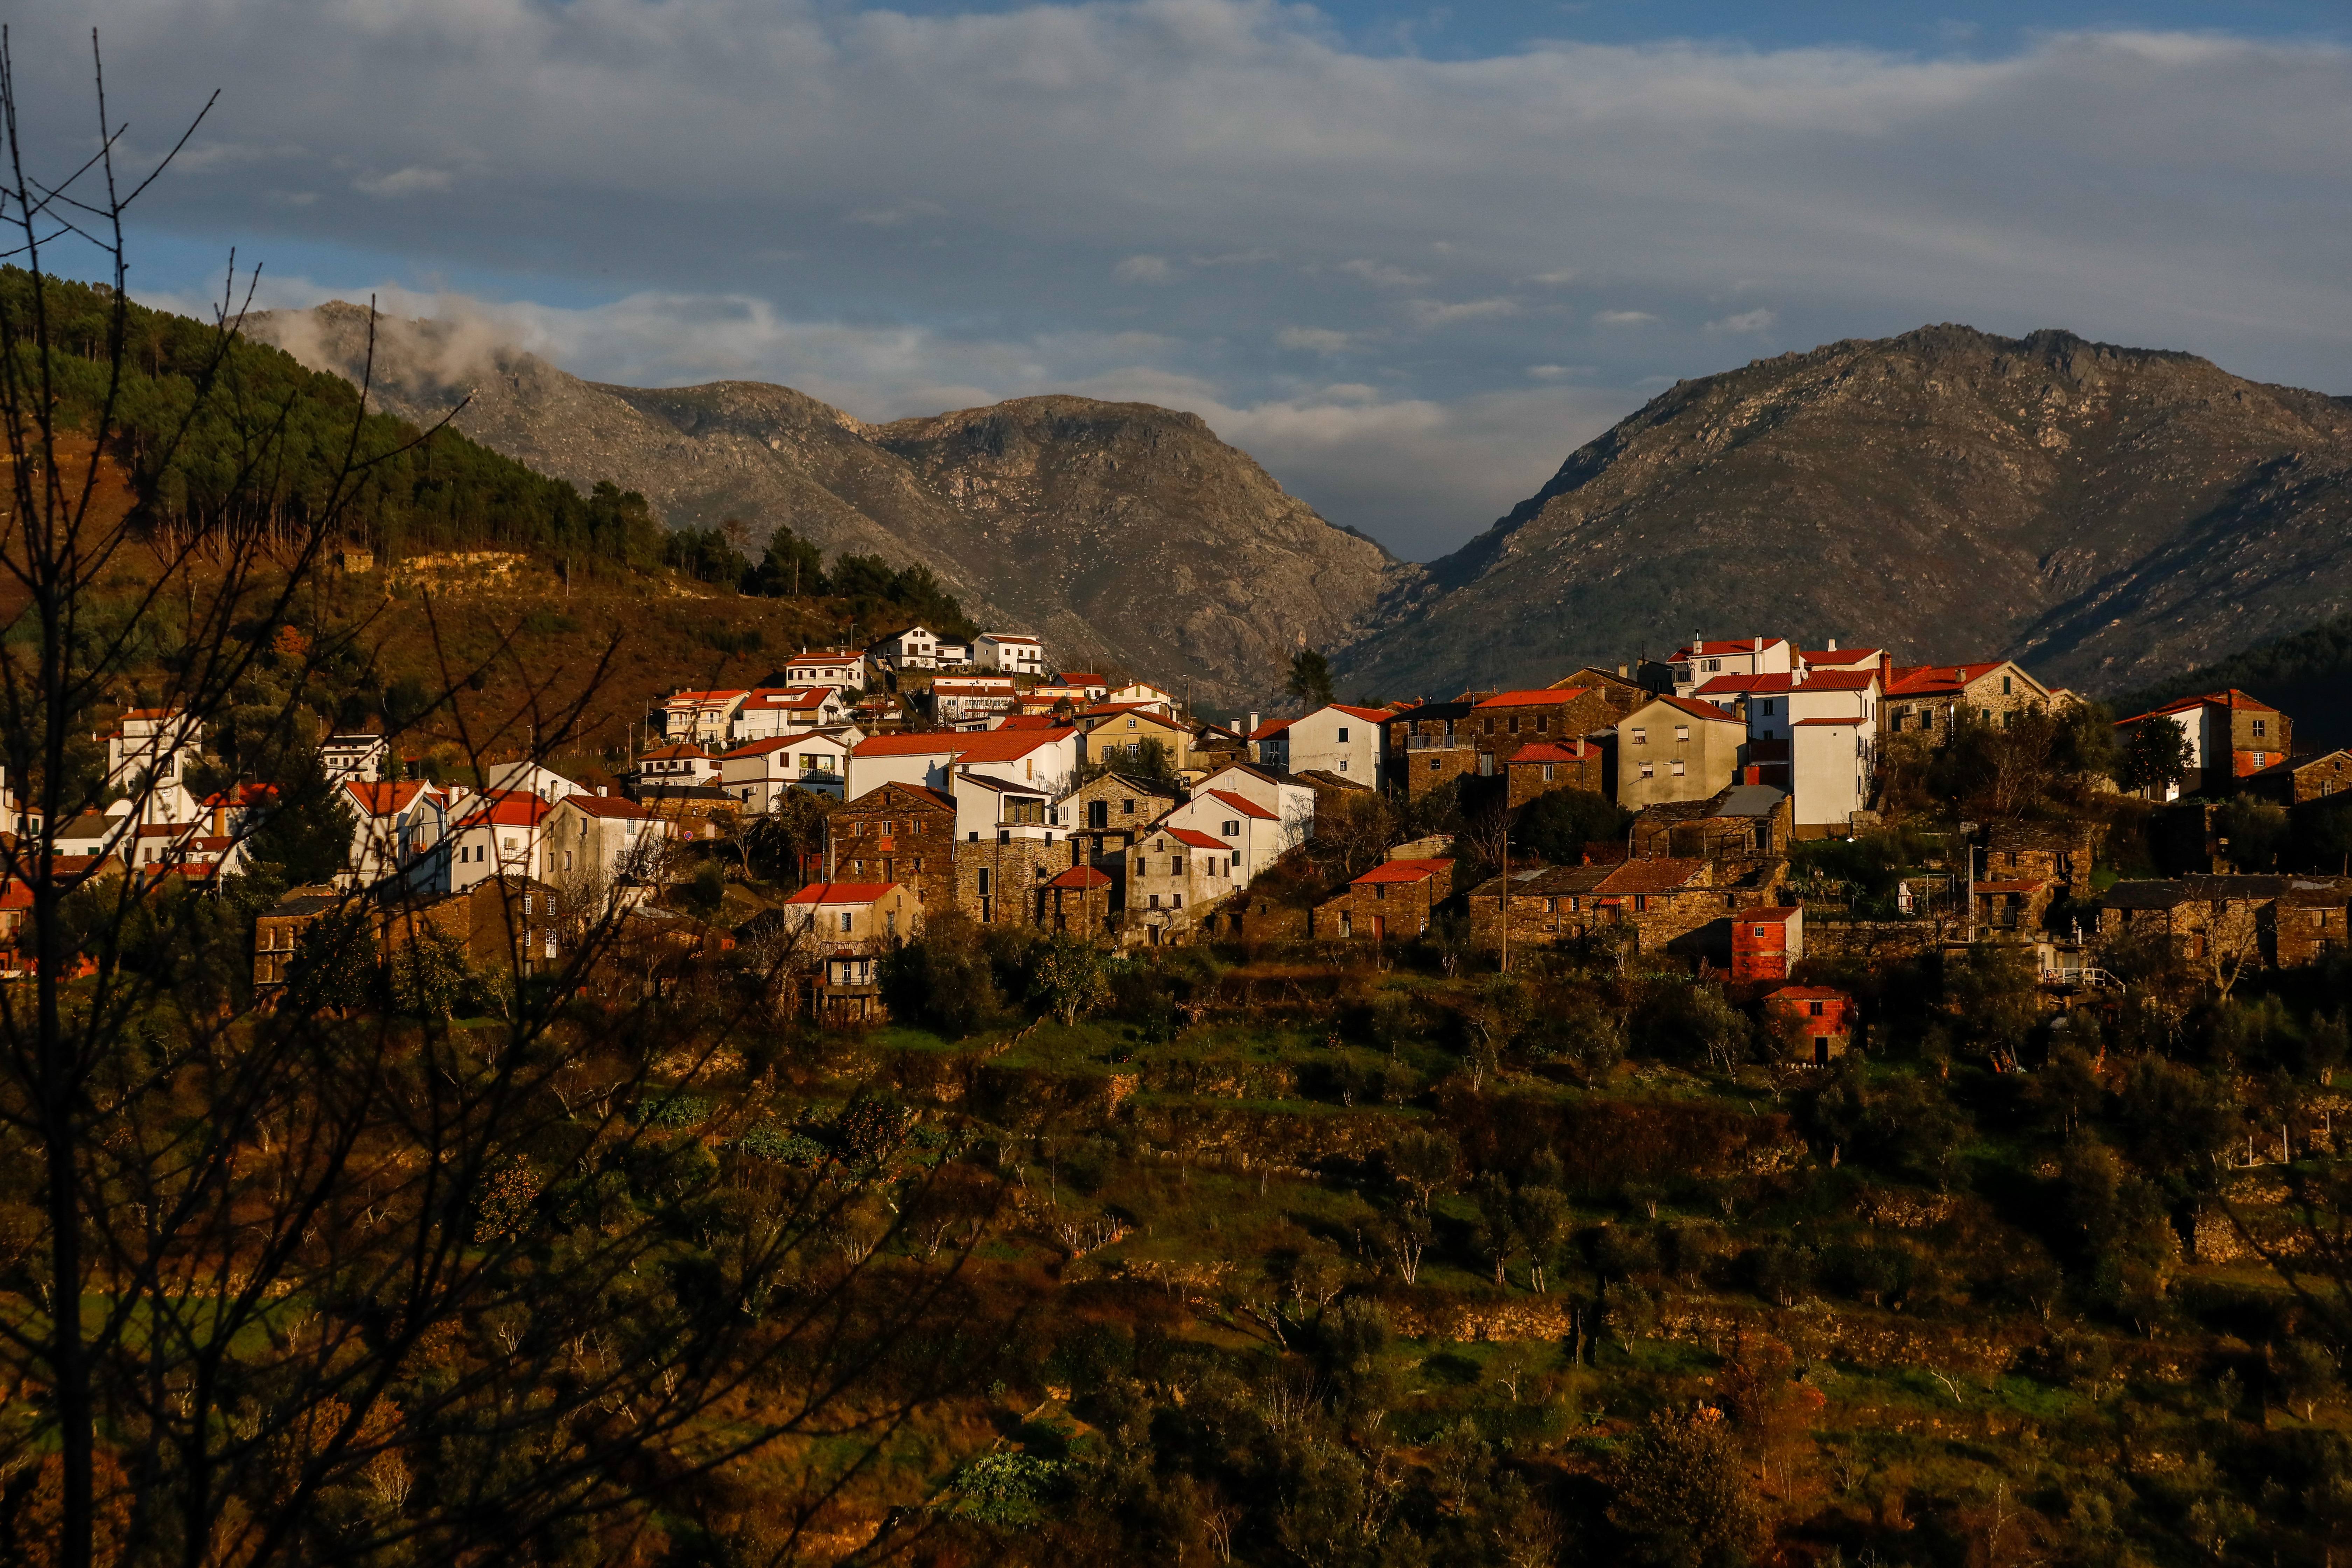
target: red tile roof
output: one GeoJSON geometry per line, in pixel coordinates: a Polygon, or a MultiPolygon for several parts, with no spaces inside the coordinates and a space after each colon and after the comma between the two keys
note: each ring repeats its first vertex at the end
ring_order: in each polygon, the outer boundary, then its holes
{"type": "Polygon", "coordinates": [[[1696,689],[1695,695],[1752,693],[1759,691],[1780,692],[1790,690],[1795,679],[1788,673],[1717,675],[1696,689]]]}
{"type": "Polygon", "coordinates": [[[1886,690],[1888,695],[1914,696],[1958,691],[1969,682],[2000,668],[2010,661],[1994,660],[1970,664],[1895,667],[1890,671],[1886,690]]]}
{"type": "MultiPolygon", "coordinates": [[[[1713,641],[1703,640],[1696,645],[1696,653],[1701,656],[1713,656],[1752,653],[1758,651],[1755,639],[1713,641]]],[[[1769,637],[1761,639],[1763,651],[1786,645],[1786,638],[1769,637]]],[[[1677,649],[1672,657],[1678,659],[1691,658],[1695,650],[1688,645],[1677,649]]]]}
{"type": "Polygon", "coordinates": [[[1385,862],[1353,879],[1351,886],[1377,884],[1406,884],[1421,882],[1450,871],[1454,862],[1449,859],[1398,859],[1385,862]]]}
{"type": "Polygon", "coordinates": [[[424,783],[414,781],[383,782],[348,780],[341,784],[363,815],[373,817],[390,816],[405,809],[426,786],[424,783]]]}
{"type": "Polygon", "coordinates": [[[1265,723],[1246,736],[1247,740],[1254,742],[1265,739],[1287,730],[1298,721],[1292,719],[1280,719],[1265,723]]]}
{"type": "Polygon", "coordinates": [[[1514,690],[1499,692],[1475,704],[1475,709],[1500,708],[1541,705],[1545,706],[1560,705],[1574,700],[1591,689],[1585,688],[1548,689],[1514,690]]]}
{"type": "Polygon", "coordinates": [[[1768,1003],[1778,1001],[1851,1000],[1848,994],[1838,988],[1816,985],[1790,985],[1778,988],[1767,994],[1764,999],[1768,1003]]]}
{"type": "Polygon", "coordinates": [[[1655,702],[1664,704],[1693,717],[1709,721],[1730,723],[1741,723],[1741,721],[1709,704],[1691,699],[1663,695],[1654,699],[1655,702]]]}
{"type": "Polygon", "coordinates": [[[2145,718],[2160,715],[2168,716],[2208,705],[2219,706],[2230,710],[2280,711],[2274,708],[2235,689],[2181,699],[2142,714],[2118,721],[2117,723],[2130,723],[2145,718]]]}
{"type": "Polygon", "coordinates": [[[1087,671],[1066,672],[1059,677],[1060,683],[1070,685],[1108,685],[1105,678],[1098,673],[1087,671]]]}
{"type": "Polygon", "coordinates": [[[1240,811],[1246,816],[1265,820],[1276,820],[1274,813],[1238,795],[1224,790],[1211,790],[1206,793],[1213,798],[1228,806],[1240,811]]]}
{"type": "Polygon", "coordinates": [[[1195,829],[1181,827],[1166,829],[1167,835],[1190,847],[1222,851],[1228,847],[1224,842],[1212,836],[1195,829]]]}
{"type": "Polygon", "coordinates": [[[1828,670],[1811,673],[1798,689],[1803,691],[1841,690],[1858,691],[1867,689],[1877,679],[1875,671],[1848,671],[1828,670]]]}
{"type": "Polygon", "coordinates": [[[1857,727],[1864,721],[1858,717],[1839,718],[1811,718],[1793,721],[1798,727],[1815,726],[1834,726],[1857,727]]]}
{"type": "Polygon", "coordinates": [[[1522,746],[1507,759],[1507,766],[1517,766],[1526,763],[1546,763],[1585,761],[1600,754],[1600,748],[1581,737],[1567,742],[1539,742],[1522,746]]]}
{"type": "Polygon", "coordinates": [[[573,794],[564,797],[563,803],[591,816],[610,819],[649,819],[653,814],[641,805],[624,796],[573,794]]]}
{"type": "Polygon", "coordinates": [[[1045,886],[1050,889],[1071,889],[1087,890],[1111,886],[1112,878],[1093,867],[1076,866],[1065,870],[1047,881],[1045,886]]]}
{"type": "Polygon", "coordinates": [[[897,884],[892,882],[877,883],[811,883],[785,900],[787,906],[814,906],[826,904],[870,904],[888,893],[897,884]]]}
{"type": "Polygon", "coordinates": [[[537,826],[552,808],[549,804],[534,794],[516,791],[487,791],[467,805],[460,821],[462,826],[478,826],[485,822],[499,826],[537,826]]]}
{"type": "Polygon", "coordinates": [[[641,753],[637,761],[671,760],[682,758],[708,759],[708,754],[700,747],[682,742],[677,742],[641,753]]]}
{"type": "Polygon", "coordinates": [[[819,686],[803,686],[782,689],[761,689],[751,692],[744,704],[747,709],[780,710],[821,708],[827,700],[835,698],[835,689],[819,686]]]}
{"type": "Polygon", "coordinates": [[[866,758],[938,753],[951,755],[958,763],[991,763],[1014,761],[1071,731],[1067,726],[1056,725],[1048,730],[1007,727],[987,731],[958,731],[872,736],[856,746],[852,755],[866,758]]]}

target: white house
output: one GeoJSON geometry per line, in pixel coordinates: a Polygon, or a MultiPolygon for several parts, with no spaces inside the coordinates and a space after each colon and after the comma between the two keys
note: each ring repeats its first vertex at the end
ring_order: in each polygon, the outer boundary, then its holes
{"type": "Polygon", "coordinates": [[[774,811],[789,789],[795,786],[839,799],[843,798],[850,752],[859,740],[856,731],[847,728],[772,737],[745,742],[719,757],[719,785],[757,812],[774,811]]]}
{"type": "Polygon", "coordinates": [[[463,891],[488,879],[503,876],[544,880],[544,826],[554,807],[525,791],[475,795],[459,804],[454,810],[439,866],[444,891],[463,891]]]}
{"type": "Polygon", "coordinates": [[[717,784],[719,774],[719,763],[698,746],[680,743],[660,747],[643,754],[625,773],[624,782],[633,790],[652,786],[704,786],[717,784]]]}
{"type": "Polygon", "coordinates": [[[868,653],[888,659],[898,669],[927,669],[937,667],[940,640],[938,634],[924,626],[918,625],[869,644],[868,653]]]}
{"type": "Polygon", "coordinates": [[[950,776],[949,792],[956,805],[955,835],[958,841],[974,843],[1011,843],[1017,839],[1035,839],[1051,844],[1068,836],[1054,824],[1050,790],[1047,785],[1017,783],[986,773],[959,771],[950,776]]]}
{"type": "Polygon", "coordinates": [[[1145,682],[1136,681],[1113,690],[1107,691],[1097,698],[1097,705],[1150,705],[1171,714],[1176,711],[1177,700],[1170,692],[1145,682]]]}
{"type": "Polygon", "coordinates": [[[1710,641],[1694,637],[1692,643],[1675,651],[1671,659],[1675,695],[1688,698],[1717,677],[1733,675],[1793,674],[1796,668],[1795,650],[1787,639],[1757,637],[1745,640],[1710,641]]]}
{"type": "Polygon", "coordinates": [[[1024,635],[991,632],[981,635],[972,645],[972,662],[979,668],[998,670],[1005,674],[1041,677],[1046,672],[1043,645],[1036,637],[1024,635]]]}
{"type": "Polygon", "coordinates": [[[1846,833],[1852,830],[1853,814],[1866,805],[1870,795],[1872,727],[1853,718],[1810,718],[1798,720],[1791,728],[1790,753],[1793,826],[1801,835],[1810,828],[1846,833]]]}
{"type": "Polygon", "coordinates": [[[1088,671],[1062,671],[1055,677],[1055,685],[1077,689],[1083,692],[1082,705],[1102,702],[1108,698],[1111,689],[1107,678],[1098,673],[1088,671]]]}
{"type": "Polygon", "coordinates": [[[678,690],[658,704],[663,736],[670,742],[708,746],[724,744],[732,731],[737,712],[751,692],[744,689],[678,690]]]}
{"type": "Polygon", "coordinates": [[[968,771],[999,778],[1007,783],[1055,786],[1076,769],[1078,732],[1072,727],[1031,728],[1009,726],[992,731],[877,735],[858,742],[851,752],[845,794],[853,801],[889,782],[947,791],[951,770],[968,771]]]}
{"type": "Polygon", "coordinates": [[[825,649],[803,652],[787,659],[785,666],[785,680],[788,687],[822,685],[863,691],[866,686],[866,661],[863,651],[853,649],[825,649]]]}
{"type": "Polygon", "coordinates": [[[201,754],[201,731],[184,710],[173,709],[133,709],[123,713],[119,727],[103,737],[107,747],[106,790],[134,795],[133,814],[141,823],[187,822],[196,816],[196,799],[186,784],[187,772],[201,754]]]}
{"type": "Polygon", "coordinates": [[[930,684],[933,719],[945,723],[1012,711],[1018,704],[1019,693],[1012,678],[1004,676],[939,676],[930,684]]]}
{"type": "Polygon", "coordinates": [[[330,785],[352,779],[370,781],[380,779],[390,750],[384,737],[377,733],[333,734],[320,745],[319,756],[322,773],[330,785]]]}
{"type": "Polygon", "coordinates": [[[1875,726],[1881,695],[1878,674],[1873,669],[1862,671],[1810,671],[1802,675],[1782,673],[1717,676],[1698,689],[1694,698],[1731,713],[1743,704],[1750,741],[1787,742],[1793,724],[1808,719],[1853,717],[1875,726]]]}
{"type": "Polygon", "coordinates": [[[1255,766],[1231,764],[1210,774],[1194,790],[1190,799],[1163,815],[1154,827],[1190,829],[1215,840],[1239,861],[1238,881],[1245,885],[1282,854],[1313,836],[1314,792],[1310,787],[1278,778],[1255,766]]]}
{"type": "Polygon", "coordinates": [[[359,887],[367,888],[397,877],[414,885],[429,886],[439,880],[437,850],[446,836],[451,798],[444,790],[419,781],[367,781],[353,779],[341,783],[342,801],[353,816],[353,834],[347,864],[359,887]]]}
{"type": "Polygon", "coordinates": [[[648,879],[656,872],[659,848],[667,836],[667,824],[646,806],[620,795],[575,793],[556,802],[541,825],[542,852],[548,879],[559,887],[601,882],[608,886],[627,879],[648,879]]]}
{"type": "Polygon", "coordinates": [[[813,686],[757,689],[748,694],[738,710],[729,739],[740,742],[843,725],[849,722],[850,710],[838,687],[813,686]]]}
{"type": "Polygon", "coordinates": [[[582,790],[582,785],[534,762],[524,760],[493,766],[486,777],[486,788],[492,791],[520,791],[535,795],[551,805],[582,790]]]}
{"type": "Polygon", "coordinates": [[[1296,773],[1318,770],[1337,773],[1377,788],[1381,745],[1381,721],[1390,716],[1377,710],[1331,703],[1295,719],[1273,721],[1248,737],[1256,761],[1263,766],[1296,773]]]}
{"type": "Polygon", "coordinates": [[[941,642],[936,646],[935,657],[936,667],[942,669],[960,669],[971,668],[973,663],[973,650],[970,644],[941,642]]]}

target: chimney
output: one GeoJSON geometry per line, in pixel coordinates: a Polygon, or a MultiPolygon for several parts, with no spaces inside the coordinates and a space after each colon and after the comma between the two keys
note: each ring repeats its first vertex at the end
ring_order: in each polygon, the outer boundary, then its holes
{"type": "Polygon", "coordinates": [[[1827,650],[1832,652],[1837,651],[1838,646],[1837,638],[1833,637],[1827,640],[1827,650]]]}
{"type": "Polygon", "coordinates": [[[1628,678],[1630,673],[1629,665],[1622,661],[1618,667],[1617,674],[1621,678],[1628,678]]]}
{"type": "Polygon", "coordinates": [[[1260,716],[1258,712],[1253,711],[1248,716],[1248,727],[1244,733],[1245,738],[1250,735],[1254,735],[1256,729],[1260,727],[1260,716]]]}
{"type": "Polygon", "coordinates": [[[1753,637],[1752,647],[1753,651],[1759,653],[1764,649],[1764,639],[1759,636],[1753,637]]]}

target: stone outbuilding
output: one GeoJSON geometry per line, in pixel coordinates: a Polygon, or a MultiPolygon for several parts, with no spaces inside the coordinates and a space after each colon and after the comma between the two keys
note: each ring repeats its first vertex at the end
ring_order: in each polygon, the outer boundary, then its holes
{"type": "Polygon", "coordinates": [[[1426,932],[1440,903],[1452,895],[1454,862],[1445,859],[1398,859],[1385,862],[1353,879],[1341,893],[1314,910],[1311,933],[1319,940],[1388,942],[1414,940],[1426,932]]]}

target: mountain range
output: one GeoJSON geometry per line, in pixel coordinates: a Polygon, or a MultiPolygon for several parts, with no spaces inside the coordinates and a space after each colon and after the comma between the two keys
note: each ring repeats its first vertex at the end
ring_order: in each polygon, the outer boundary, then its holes
{"type": "MultiPolygon", "coordinates": [[[[2352,609],[2352,406],[2336,397],[2243,380],[2189,353],[2115,347],[2052,330],[2012,340],[1951,324],[1828,345],[1679,384],[1567,458],[1550,482],[1457,552],[1419,567],[1325,520],[1189,413],[1066,396],[1034,397],[876,426],[789,388],[743,381],[654,391],[593,383],[439,321],[380,324],[372,395],[381,407],[424,422],[468,397],[455,423],[477,440],[583,486],[606,477],[642,492],[673,528],[742,519],[757,539],[782,523],[824,547],[928,564],[980,616],[1045,636],[1064,663],[1108,663],[1233,704],[1267,700],[1297,647],[1327,648],[1349,694],[1391,698],[1550,679],[1579,665],[1663,654],[1692,633],[1879,645],[1916,662],[2013,655],[2049,681],[2101,696],[2150,685],[2352,609]]],[[[366,311],[341,303],[265,319],[256,331],[319,367],[355,374],[366,343],[366,311]]]]}

